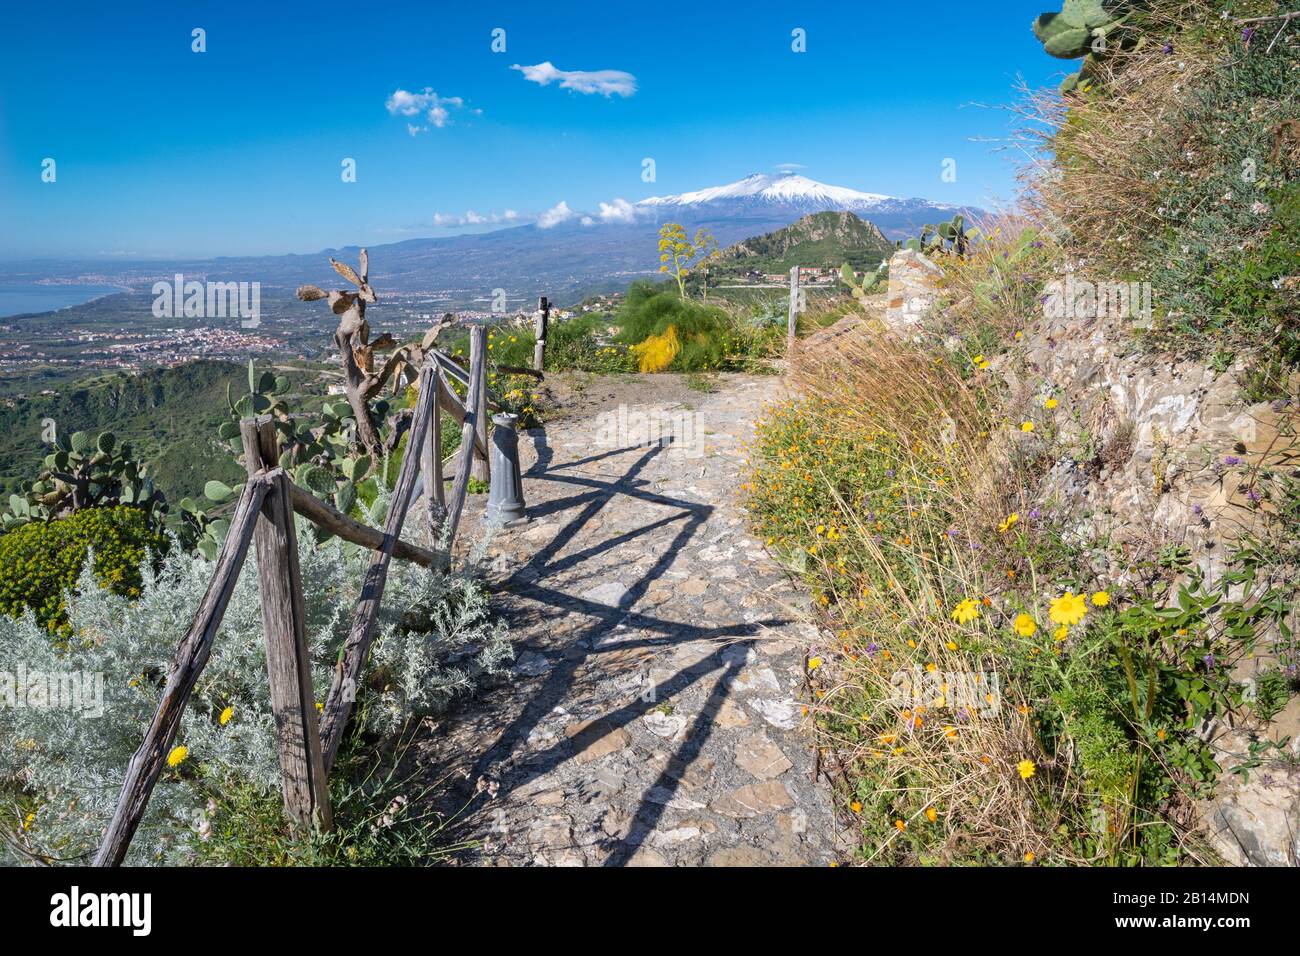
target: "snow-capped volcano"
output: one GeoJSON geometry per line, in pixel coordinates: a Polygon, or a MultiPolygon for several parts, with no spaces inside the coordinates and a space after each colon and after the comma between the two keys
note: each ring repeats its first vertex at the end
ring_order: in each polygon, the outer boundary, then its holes
{"type": "Polygon", "coordinates": [[[733,183],[680,194],[675,196],[653,197],[641,201],[637,204],[644,207],[663,206],[687,206],[742,199],[782,205],[813,205],[819,210],[851,210],[857,208],[873,208],[894,197],[823,184],[799,175],[771,175],[755,173],[733,183]]]}
{"type": "MultiPolygon", "coordinates": [[[[902,238],[915,234],[923,224],[949,218],[957,212],[975,213],[979,210],[917,198],[901,198],[821,183],[800,175],[773,175],[756,173],[732,183],[680,194],[647,198],[634,205],[639,218],[651,217],[658,221],[676,217],[684,222],[714,226],[724,224],[781,227],[811,213],[829,211],[851,211],[875,224],[890,238],[902,238]]],[[[756,229],[755,234],[771,229],[756,229]]]]}

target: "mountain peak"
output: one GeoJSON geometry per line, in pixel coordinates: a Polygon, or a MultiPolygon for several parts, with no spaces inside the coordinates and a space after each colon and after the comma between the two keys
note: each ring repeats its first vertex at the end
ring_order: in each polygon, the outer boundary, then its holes
{"type": "Polygon", "coordinates": [[[739,200],[760,204],[803,206],[825,210],[866,209],[893,198],[882,194],[868,193],[849,188],[824,184],[798,174],[785,174],[775,175],[756,172],[732,183],[676,195],[648,198],[638,203],[641,207],[692,206],[739,200]]]}

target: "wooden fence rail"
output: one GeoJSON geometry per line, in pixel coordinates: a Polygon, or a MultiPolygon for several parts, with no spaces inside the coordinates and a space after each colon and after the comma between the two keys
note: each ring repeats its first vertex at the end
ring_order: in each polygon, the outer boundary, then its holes
{"type": "Polygon", "coordinates": [[[373,638],[391,560],[394,556],[431,568],[446,567],[464,507],[476,453],[486,458],[486,419],[492,403],[486,388],[486,328],[470,329],[470,368],[464,369],[436,350],[419,372],[416,405],[405,452],[382,531],[357,522],[293,483],[284,469],[275,466],[280,454],[277,431],[270,416],[242,420],[240,427],[248,476],[220,551],[210,583],[170,667],[157,710],[127,768],[119,800],[95,859],[96,866],[121,865],[174,745],[190,696],[207,660],[251,544],[257,548],[269,681],[286,814],[296,823],[328,829],[332,824],[327,781],[350,717],[373,638]],[[304,606],[294,518],[295,513],[341,538],[373,550],[353,620],[318,724],[306,638],[304,606]],[[419,476],[423,475],[431,546],[447,538],[445,555],[399,540],[419,476]],[[462,427],[452,494],[445,498],[440,449],[440,410],[447,410],[462,427]],[[447,380],[448,363],[463,374],[468,393],[463,406],[447,380]]]}

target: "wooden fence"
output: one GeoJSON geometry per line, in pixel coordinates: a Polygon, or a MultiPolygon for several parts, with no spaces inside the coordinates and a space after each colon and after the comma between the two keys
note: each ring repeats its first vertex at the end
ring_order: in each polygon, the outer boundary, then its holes
{"type": "MultiPolygon", "coordinates": [[[[284,469],[276,466],[280,455],[278,435],[270,415],[242,420],[241,433],[248,476],[205,594],[171,664],[158,708],[139,748],[129,763],[119,800],[94,862],[98,866],[121,865],[174,743],[189,697],[210,655],[213,643],[251,544],[257,551],[270,690],[286,813],[295,822],[327,829],[332,825],[327,782],[352,710],[373,637],[391,559],[396,557],[433,568],[447,566],[461,519],[475,458],[487,461],[486,418],[492,402],[486,386],[486,328],[471,327],[469,368],[435,349],[419,372],[417,397],[405,453],[382,531],[357,522],[295,484],[284,469]],[[319,721],[306,642],[303,593],[298,560],[295,514],[346,540],[373,550],[357,606],[319,721]],[[428,509],[427,548],[399,540],[420,474],[428,509]],[[461,445],[450,460],[456,466],[450,496],[445,496],[440,444],[441,408],[461,426],[461,445]],[[448,377],[457,379],[468,390],[464,404],[458,400],[448,377]],[[446,551],[437,550],[445,533],[446,551]]],[[[540,371],[509,368],[504,372],[540,375],[540,371]]]]}

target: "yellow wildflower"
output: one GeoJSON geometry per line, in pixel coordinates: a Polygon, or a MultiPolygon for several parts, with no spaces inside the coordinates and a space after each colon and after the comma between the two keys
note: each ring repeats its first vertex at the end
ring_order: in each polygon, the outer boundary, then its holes
{"type": "Polygon", "coordinates": [[[219,724],[223,726],[227,725],[233,716],[233,707],[227,706],[221,713],[219,717],[219,724]]]}
{"type": "Polygon", "coordinates": [[[1093,593],[1091,600],[1093,605],[1097,607],[1104,607],[1110,603],[1110,596],[1107,591],[1101,590],[1093,593]]]}
{"type": "Polygon", "coordinates": [[[1027,780],[1034,776],[1036,771],[1036,765],[1031,759],[1024,759],[1017,764],[1017,769],[1021,778],[1027,780]]]}
{"type": "Polygon", "coordinates": [[[188,755],[188,748],[183,745],[178,745],[171,750],[167,758],[167,762],[168,766],[174,768],[184,761],[188,755]]]}
{"type": "Polygon", "coordinates": [[[1013,625],[1015,632],[1020,636],[1026,638],[1032,637],[1037,632],[1037,624],[1031,616],[1022,612],[1016,618],[1013,625]]]}
{"type": "Polygon", "coordinates": [[[1087,605],[1082,595],[1075,595],[1072,591],[1068,591],[1062,596],[1051,601],[1049,615],[1051,620],[1055,623],[1072,627],[1082,621],[1087,611],[1087,605]]]}
{"type": "Polygon", "coordinates": [[[979,605],[974,599],[966,598],[959,603],[954,609],[951,616],[954,621],[960,624],[966,624],[976,619],[979,615],[979,605]]]}

